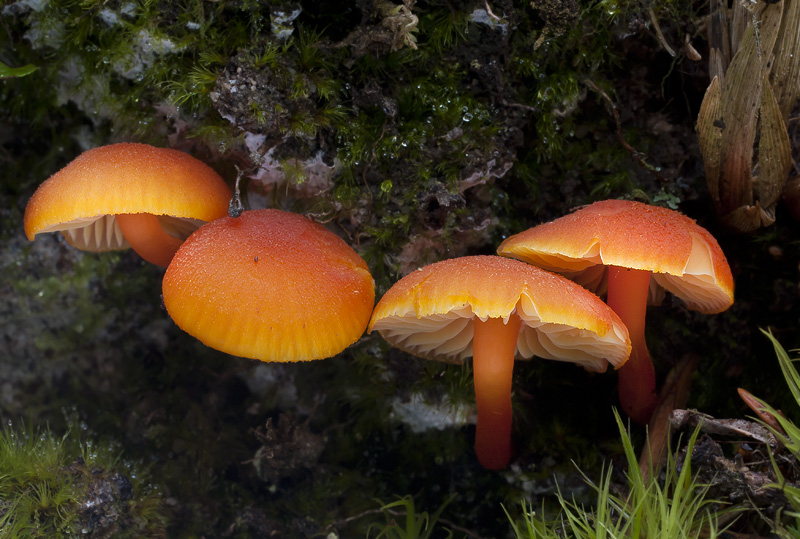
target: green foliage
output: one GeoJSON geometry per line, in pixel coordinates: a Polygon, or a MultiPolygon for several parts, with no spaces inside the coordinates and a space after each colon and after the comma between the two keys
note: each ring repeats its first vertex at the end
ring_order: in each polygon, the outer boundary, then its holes
{"type": "MultiPolygon", "coordinates": [[[[121,464],[115,455],[106,450],[98,450],[89,442],[80,443],[67,434],[61,437],[54,436],[50,431],[30,428],[16,429],[9,424],[0,430],[0,538],[24,537],[31,538],[53,538],[70,537],[93,525],[86,522],[86,508],[110,502],[91,487],[92,483],[110,468],[118,468],[121,464]],[[87,505],[87,496],[91,497],[91,504],[87,505]]],[[[130,529],[119,530],[115,537],[147,537],[162,532],[164,520],[158,495],[139,492],[139,497],[128,501],[116,501],[120,505],[112,510],[130,529]]],[[[148,490],[137,482],[135,489],[141,491],[148,490]]],[[[129,469],[134,476],[138,472],[134,469],[129,469]]]]}
{"type": "Polygon", "coordinates": [[[538,54],[530,54],[536,47],[537,35],[533,33],[515,33],[512,40],[513,61],[511,65],[527,90],[521,97],[525,104],[540,112],[536,116],[536,154],[543,160],[557,159],[566,152],[575,155],[572,140],[580,118],[573,114],[583,98],[583,80],[600,78],[604,74],[597,72],[597,67],[611,68],[620,62],[613,51],[607,47],[613,27],[604,20],[607,16],[601,5],[591,3],[579,9],[576,20],[560,39],[550,39],[538,50],[538,54]]]}
{"type": "MultiPolygon", "coordinates": [[[[796,538],[800,532],[800,487],[787,482],[781,469],[783,464],[778,462],[772,453],[771,459],[777,482],[767,486],[782,491],[786,498],[792,510],[784,512],[784,516],[791,520],[788,524],[781,521],[779,517],[773,524],[775,533],[780,537],[788,539],[796,538]]],[[[779,431],[762,421],[763,425],[771,431],[784,449],[791,455],[792,467],[797,467],[797,457],[800,453],[800,427],[765,402],[755,397],[764,411],[768,413],[777,420],[783,432],[779,431]]],[[[761,329],[762,333],[770,340],[774,348],[783,375],[792,395],[800,407],[800,374],[794,364],[795,360],[791,359],[786,351],[770,331],[765,331],[761,329]]]]}
{"type": "MultiPolygon", "coordinates": [[[[289,147],[280,157],[303,159],[302,152],[323,149],[338,162],[331,199],[316,201],[315,210],[340,220],[354,208],[368,210],[352,236],[368,250],[369,263],[387,267],[386,275],[397,276],[391,264],[398,248],[420,233],[448,238],[473,216],[474,208],[443,210],[441,219],[426,223],[432,193],[442,185],[454,196],[462,194],[464,178],[483,172],[493,159],[499,166],[515,162],[516,179],[522,179],[533,193],[542,179],[579,166],[593,179],[594,198],[611,195],[628,188],[627,156],[576,132],[609,127],[604,114],[593,114],[588,119],[575,113],[587,94],[583,82],[587,78],[608,89],[606,70],[616,64],[608,7],[592,2],[576,8],[577,20],[563,32],[537,44],[543,20],[527,5],[503,15],[514,32],[471,20],[471,7],[451,2],[427,2],[412,11],[419,19],[416,50],[406,46],[394,51],[363,50],[331,41],[330,19],[298,18],[292,37],[281,43],[269,34],[270,3],[187,1],[167,6],[152,1],[119,5],[95,0],[58,0],[18,16],[24,30],[34,28],[39,37],[50,24],[52,40],[20,51],[21,61],[42,66],[42,79],[53,84],[20,85],[8,104],[9,110],[38,109],[32,115],[45,123],[52,114],[57,92],[75,95],[77,106],[95,121],[108,121],[117,136],[160,137],[174,129],[170,121],[180,121],[180,135],[194,138],[221,154],[242,146],[242,131],[261,132],[289,147]],[[220,106],[221,79],[237,87],[240,100],[220,106]],[[74,71],[81,75],[77,86],[59,74],[74,71]]],[[[492,201],[505,198],[505,185],[488,177],[492,201]]],[[[357,30],[379,31],[364,24],[357,30]]],[[[352,1],[342,12],[355,9],[352,1]]]]}
{"type": "Polygon", "coordinates": [[[260,34],[264,20],[269,18],[266,8],[253,2],[235,3],[222,2],[210,4],[197,0],[168,4],[147,1],[121,5],[107,2],[62,0],[43,4],[42,9],[20,9],[18,17],[23,24],[16,27],[16,31],[33,37],[29,46],[18,36],[14,36],[16,49],[22,60],[41,67],[42,78],[53,83],[33,86],[28,82],[10,95],[10,107],[22,109],[49,105],[51,119],[58,92],[66,93],[77,106],[97,121],[112,119],[119,128],[145,136],[154,126],[154,112],[141,104],[168,102],[196,113],[208,112],[212,105],[209,95],[225,62],[239,50],[247,47],[254,37],[260,34]],[[62,77],[67,72],[75,75],[62,77]]]}
{"type": "MultiPolygon", "coordinates": [[[[782,446],[793,455],[800,455],[800,428],[770,405],[756,398],[764,409],[777,420],[784,432],[782,433],[767,425],[781,442],[782,446]]],[[[800,407],[800,375],[794,365],[788,354],[771,332],[762,330],[771,342],[774,348],[784,377],[792,395],[800,407]]]]}
{"type": "Polygon", "coordinates": [[[13,68],[9,66],[2,62],[0,62],[0,79],[9,78],[23,77],[29,75],[39,69],[38,67],[30,64],[24,66],[13,68]]]}
{"type": "Polygon", "coordinates": [[[712,539],[721,535],[716,523],[719,513],[713,514],[710,506],[713,502],[705,497],[708,487],[696,483],[692,476],[690,458],[699,430],[694,431],[686,447],[686,459],[679,465],[674,455],[670,454],[666,466],[666,474],[663,485],[651,474],[647,480],[643,479],[630,438],[618,414],[614,412],[627,462],[627,495],[616,494],[611,485],[612,471],[610,467],[601,474],[600,483],[596,484],[584,475],[585,481],[597,495],[595,508],[587,508],[575,501],[566,499],[559,493],[558,498],[560,513],[557,518],[551,519],[537,515],[524,501],[522,505],[524,516],[521,523],[511,520],[516,539],[610,539],[663,537],[673,539],[712,539]]]}
{"type": "Polygon", "coordinates": [[[16,537],[24,535],[35,537],[49,537],[72,526],[78,517],[72,506],[77,502],[72,486],[72,478],[62,470],[63,462],[62,450],[65,440],[56,438],[46,431],[40,436],[30,430],[20,435],[9,427],[0,431],[0,497],[4,512],[0,519],[0,528],[4,537],[16,537]]]}
{"type": "Polygon", "coordinates": [[[427,38],[421,47],[431,48],[432,52],[439,54],[458,43],[466,40],[466,32],[468,28],[468,15],[465,11],[435,10],[425,10],[419,20],[419,32],[427,38]]]}
{"type": "Polygon", "coordinates": [[[210,60],[201,61],[200,63],[190,68],[184,77],[159,82],[161,88],[165,90],[171,101],[178,106],[188,105],[190,109],[198,109],[201,105],[202,100],[206,98],[216,82],[219,75],[216,70],[209,67],[215,63],[210,60]]]}
{"type": "MultiPolygon", "coordinates": [[[[375,527],[380,530],[374,539],[429,539],[435,530],[436,523],[442,512],[456,496],[452,494],[431,516],[427,512],[417,513],[415,508],[414,499],[410,496],[406,496],[394,502],[385,504],[381,507],[386,519],[386,525],[371,525],[369,529],[368,538],[375,527]],[[404,515],[404,520],[401,526],[395,518],[395,512],[399,508],[404,515]]],[[[452,532],[448,531],[446,537],[452,537],[452,532]]]]}

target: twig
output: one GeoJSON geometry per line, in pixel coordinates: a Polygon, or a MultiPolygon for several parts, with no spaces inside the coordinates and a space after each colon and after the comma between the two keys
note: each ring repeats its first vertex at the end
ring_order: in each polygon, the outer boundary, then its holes
{"type": "Polygon", "coordinates": [[[238,218],[245,210],[244,206],[241,199],[240,183],[243,173],[241,169],[236,164],[235,166],[237,173],[234,192],[229,204],[229,210],[228,212],[231,217],[238,218]]]}
{"type": "Polygon", "coordinates": [[[677,56],[675,52],[666,41],[659,24],[653,9],[648,7],[648,13],[650,17],[652,25],[655,29],[659,43],[663,46],[662,47],[673,57],[677,56]]]}
{"type": "MultiPolygon", "coordinates": [[[[379,508],[377,509],[367,510],[359,514],[348,517],[330,524],[324,529],[329,530],[334,529],[337,527],[348,524],[353,521],[357,520],[369,515],[383,513],[396,517],[403,517],[407,515],[407,513],[403,511],[397,511],[389,509],[379,508]]],[[[479,535],[446,519],[440,518],[437,521],[449,527],[453,530],[463,533],[474,539],[482,539],[479,535]]]]}
{"type": "Polygon", "coordinates": [[[505,106],[520,108],[532,112],[538,113],[540,110],[539,108],[524,104],[520,103],[502,101],[505,106]]]}
{"type": "Polygon", "coordinates": [[[491,8],[489,5],[488,0],[484,0],[484,5],[488,16],[497,22],[501,22],[501,18],[496,15],[492,12],[491,8]]]}
{"type": "Polygon", "coordinates": [[[481,537],[473,532],[467,529],[457,525],[451,521],[447,519],[439,518],[438,521],[444,524],[453,530],[463,533],[470,537],[474,539],[481,539],[481,537]]]}
{"type": "Polygon", "coordinates": [[[611,98],[591,80],[587,78],[582,80],[602,97],[608,103],[610,107],[615,121],[618,138],[623,147],[631,153],[635,161],[641,166],[653,174],[662,185],[665,181],[659,172],[657,168],[649,164],[644,160],[645,154],[637,150],[628,144],[625,139],[623,133],[618,108],[611,98]]]}
{"type": "Polygon", "coordinates": [[[384,509],[378,508],[377,509],[367,510],[359,514],[353,515],[344,519],[337,521],[326,526],[325,529],[326,531],[337,528],[340,526],[345,525],[351,522],[372,514],[382,513],[384,509]]]}

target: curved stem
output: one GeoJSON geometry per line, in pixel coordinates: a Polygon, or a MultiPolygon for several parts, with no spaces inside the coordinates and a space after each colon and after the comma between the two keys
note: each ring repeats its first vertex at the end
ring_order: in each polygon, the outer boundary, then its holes
{"type": "Polygon", "coordinates": [[[160,225],[156,216],[148,213],[140,213],[136,214],[119,214],[115,216],[117,222],[120,227],[125,238],[134,250],[144,259],[153,264],[164,267],[168,266],[175,253],[182,244],[183,240],[167,234],[160,225]]]}
{"type": "Polygon", "coordinates": [[[657,402],[655,372],[645,339],[645,320],[651,272],[647,271],[608,266],[608,290],[607,303],[617,314],[628,329],[631,340],[632,350],[630,358],[619,370],[619,396],[622,409],[635,422],[642,425],[647,424],[657,402]]]}
{"type": "Polygon", "coordinates": [[[476,317],[474,321],[473,354],[473,368],[478,418],[477,419],[475,449],[478,460],[486,469],[497,470],[504,468],[509,462],[511,455],[511,429],[512,421],[511,386],[516,344],[522,321],[516,313],[512,313],[505,324],[501,318],[488,318],[484,323],[476,317]]]}

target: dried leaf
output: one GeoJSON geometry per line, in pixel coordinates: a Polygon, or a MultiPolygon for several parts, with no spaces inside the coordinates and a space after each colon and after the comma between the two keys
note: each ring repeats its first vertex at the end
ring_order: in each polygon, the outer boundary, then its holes
{"type": "MultiPolygon", "coordinates": [[[[751,26],[754,14],[757,17],[759,13],[753,8],[749,9],[745,7],[746,1],[735,1],[731,3],[732,7],[728,14],[730,22],[729,34],[730,38],[730,47],[731,55],[736,55],[747,31],[751,26]]],[[[766,4],[762,2],[762,8],[766,4]]]]}
{"type": "Polygon", "coordinates": [[[703,159],[708,186],[716,207],[720,206],[719,191],[719,179],[721,167],[721,153],[722,139],[725,127],[721,119],[720,92],[719,77],[714,77],[705,94],[699,113],[696,127],[701,154],[703,159]]]}
{"type": "MultiPolygon", "coordinates": [[[[760,134],[759,141],[758,164],[759,176],[751,179],[755,202],[751,205],[743,205],[723,216],[724,223],[742,232],[750,232],[775,223],[775,209],[782,192],[792,165],[791,156],[791,147],[785,123],[782,118],[780,109],[773,93],[771,85],[765,73],[762,82],[762,92],[759,113],[760,117],[759,128],[760,134]]],[[[709,187],[712,188],[712,181],[709,176],[709,187]]]]}
{"type": "Polygon", "coordinates": [[[757,189],[757,197],[765,211],[774,213],[774,207],[780,197],[792,165],[791,146],[786,126],[783,119],[780,107],[767,76],[764,75],[760,114],[760,133],[758,158],[759,178],[757,189]]]}
{"type": "Polygon", "coordinates": [[[772,224],[775,220],[774,207],[771,211],[765,210],[757,200],[754,205],[742,206],[722,217],[722,221],[728,226],[733,229],[745,233],[752,232],[762,227],[772,224]]]}
{"type": "Polygon", "coordinates": [[[767,410],[759,399],[743,388],[738,388],[737,391],[740,397],[751,410],[756,413],[759,419],[780,434],[785,435],[785,432],[776,417],[767,410]]]}
{"type": "Polygon", "coordinates": [[[775,47],[775,59],[771,71],[771,80],[783,119],[787,120],[792,109],[800,96],[800,30],[800,2],[796,0],[786,3],[786,8],[783,14],[778,40],[775,47]]]}
{"type": "Polygon", "coordinates": [[[752,74],[760,69],[759,56],[751,28],[739,51],[734,57],[728,69],[721,89],[720,120],[724,128],[720,153],[721,168],[718,187],[719,214],[726,215],[740,206],[752,204],[751,183],[751,175],[753,148],[756,133],[757,109],[760,101],[761,85],[761,77],[753,77],[752,74]]]}
{"type": "Polygon", "coordinates": [[[721,91],[722,120],[726,126],[721,149],[721,161],[722,169],[719,181],[719,213],[724,216],[742,206],[753,205],[753,195],[751,186],[753,147],[756,135],[757,113],[761,103],[762,77],[755,75],[763,72],[767,65],[764,51],[771,51],[776,41],[782,14],[782,1],[776,4],[768,5],[761,10],[761,17],[757,37],[752,25],[745,31],[740,47],[729,65],[721,91]]]}
{"type": "Polygon", "coordinates": [[[716,78],[722,81],[724,74],[732,55],[730,43],[729,30],[730,23],[729,21],[727,3],[723,0],[712,0],[713,9],[710,17],[709,32],[709,72],[712,80],[716,78]]]}
{"type": "Polygon", "coordinates": [[[723,53],[716,49],[712,48],[709,52],[709,70],[712,80],[717,79],[720,85],[724,80],[725,65],[727,65],[725,62],[723,53]]]}
{"type": "Polygon", "coordinates": [[[778,38],[783,12],[783,0],[773,4],[761,3],[747,10],[735,2],[729,11],[722,1],[717,0],[716,10],[712,16],[710,71],[716,74],[705,95],[697,121],[698,138],[704,161],[708,185],[718,213],[726,223],[741,231],[749,231],[774,222],[774,207],[785,177],[776,181],[784,166],[784,141],[781,136],[786,137],[785,124],[778,134],[780,118],[775,117],[775,98],[768,82],[771,52],[778,38]],[[761,179],[753,178],[753,156],[760,114],[764,115],[759,150],[765,155],[761,179]],[[723,66],[727,63],[725,56],[728,50],[736,51],[722,77],[723,66]],[[730,43],[725,39],[726,29],[731,39],[730,43]]]}

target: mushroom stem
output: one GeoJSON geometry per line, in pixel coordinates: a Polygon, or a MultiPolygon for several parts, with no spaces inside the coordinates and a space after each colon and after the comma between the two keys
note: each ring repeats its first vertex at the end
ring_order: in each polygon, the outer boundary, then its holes
{"type": "Polygon", "coordinates": [[[504,468],[509,462],[511,455],[511,433],[512,417],[511,394],[512,376],[517,339],[522,321],[516,313],[512,313],[506,322],[501,318],[487,318],[485,322],[476,317],[474,321],[473,354],[473,370],[477,409],[477,419],[475,449],[478,460],[486,469],[497,470],[504,468]]]}
{"type": "Polygon", "coordinates": [[[653,364],[645,340],[645,320],[651,272],[608,265],[608,285],[607,304],[615,311],[627,328],[630,336],[632,349],[630,358],[619,370],[619,397],[622,409],[632,420],[641,425],[647,424],[657,402],[655,374],[653,364]]]}
{"type": "Polygon", "coordinates": [[[164,231],[155,215],[147,213],[137,213],[135,214],[117,214],[115,218],[125,238],[130,245],[143,259],[158,266],[167,267],[175,253],[182,244],[183,240],[170,235],[164,231]]]}

